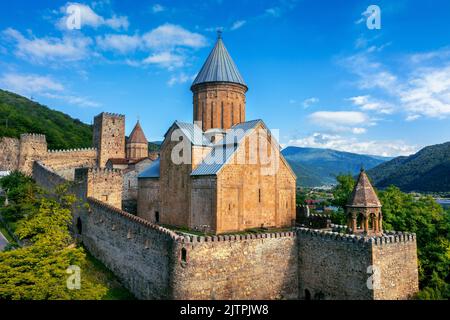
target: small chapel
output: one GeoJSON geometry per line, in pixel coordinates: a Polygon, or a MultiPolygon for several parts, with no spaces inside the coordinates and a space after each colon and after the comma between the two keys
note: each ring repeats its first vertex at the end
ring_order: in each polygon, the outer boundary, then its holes
{"type": "Polygon", "coordinates": [[[264,122],[258,119],[246,120],[246,95],[248,88],[225,46],[220,33],[215,45],[190,88],[193,94],[193,123],[175,121],[165,134],[160,153],[160,157],[138,176],[138,194],[137,215],[149,221],[168,226],[181,227],[216,234],[240,231],[256,228],[287,228],[295,225],[296,211],[295,203],[296,189],[296,176],[281,153],[278,142],[264,122]]]}

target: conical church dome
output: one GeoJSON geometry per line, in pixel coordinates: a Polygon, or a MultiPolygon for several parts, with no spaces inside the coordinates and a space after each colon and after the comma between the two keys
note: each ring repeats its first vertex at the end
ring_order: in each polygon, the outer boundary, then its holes
{"type": "Polygon", "coordinates": [[[367,175],[364,170],[361,170],[359,177],[351,196],[347,205],[348,207],[363,208],[377,208],[382,206],[371,184],[367,175]]]}
{"type": "Polygon", "coordinates": [[[240,84],[247,87],[237,67],[225,47],[220,34],[214,47],[192,85],[193,86],[204,83],[217,82],[224,82],[240,84]]]}
{"type": "Polygon", "coordinates": [[[148,142],[143,131],[141,126],[140,125],[139,121],[138,121],[130,135],[128,141],[128,143],[143,143],[147,144],[148,142]]]}

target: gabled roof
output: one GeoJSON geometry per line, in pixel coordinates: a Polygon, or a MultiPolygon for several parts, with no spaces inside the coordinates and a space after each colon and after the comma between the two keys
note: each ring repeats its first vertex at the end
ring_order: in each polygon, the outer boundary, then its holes
{"type": "Polygon", "coordinates": [[[210,141],[203,135],[203,132],[201,128],[197,125],[193,123],[186,123],[178,121],[175,121],[174,123],[169,129],[164,136],[165,136],[165,140],[171,137],[167,137],[168,134],[174,126],[175,126],[180,129],[183,134],[184,135],[188,138],[191,143],[196,146],[207,146],[211,145],[210,141]]]}
{"type": "Polygon", "coordinates": [[[160,176],[160,160],[159,158],[153,162],[149,167],[140,174],[138,176],[139,179],[144,178],[159,178],[160,176]]]}
{"type": "Polygon", "coordinates": [[[373,187],[370,182],[368,177],[364,170],[361,171],[356,184],[347,204],[348,207],[363,208],[373,208],[382,207],[381,203],[378,198],[373,187]]]}
{"type": "Polygon", "coordinates": [[[141,143],[148,144],[148,142],[143,131],[141,126],[140,125],[139,121],[138,121],[135,126],[130,135],[128,139],[128,143],[141,143]]]}
{"type": "Polygon", "coordinates": [[[237,124],[231,128],[231,134],[227,133],[224,138],[214,145],[211,151],[190,175],[192,176],[216,175],[228,162],[243,141],[246,136],[261,123],[265,126],[262,120],[254,120],[237,124]]]}
{"type": "Polygon", "coordinates": [[[220,34],[215,45],[198,75],[197,76],[192,85],[193,86],[203,83],[216,82],[227,82],[240,84],[246,86],[246,85],[236,66],[224,45],[223,41],[222,41],[220,34]]]}

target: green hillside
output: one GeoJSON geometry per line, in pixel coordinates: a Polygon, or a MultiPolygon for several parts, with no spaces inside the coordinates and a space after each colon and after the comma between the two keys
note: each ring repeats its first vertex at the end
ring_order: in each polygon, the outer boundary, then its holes
{"type": "Polygon", "coordinates": [[[49,149],[64,149],[92,147],[92,127],[59,111],[52,110],[45,106],[39,104],[19,95],[6,91],[0,89],[0,137],[14,137],[18,138],[23,133],[37,133],[46,135],[49,149]]]}
{"type": "Polygon", "coordinates": [[[292,147],[286,147],[282,153],[293,169],[297,176],[297,182],[299,186],[306,187],[317,187],[334,184],[336,183],[336,176],[340,174],[356,174],[360,171],[361,167],[368,169],[372,168],[387,160],[391,159],[377,156],[363,155],[327,149],[292,147]]]}
{"type": "Polygon", "coordinates": [[[443,144],[428,146],[417,153],[408,157],[399,157],[378,166],[367,172],[372,179],[376,187],[381,188],[385,188],[391,185],[395,185],[405,192],[413,191],[424,192],[445,192],[450,191],[450,141],[443,144]]]}

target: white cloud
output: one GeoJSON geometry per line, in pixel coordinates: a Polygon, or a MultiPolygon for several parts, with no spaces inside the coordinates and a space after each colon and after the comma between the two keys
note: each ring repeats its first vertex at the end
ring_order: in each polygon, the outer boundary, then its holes
{"type": "Polygon", "coordinates": [[[200,48],[206,46],[207,44],[206,38],[202,35],[198,33],[191,32],[187,30],[180,26],[171,24],[165,24],[158,27],[147,33],[143,36],[143,40],[147,46],[147,47],[160,50],[164,50],[173,48],[177,47],[200,48]]]}
{"type": "Polygon", "coordinates": [[[188,76],[187,74],[183,73],[180,74],[171,76],[171,77],[167,83],[169,86],[173,86],[176,84],[182,84],[187,82],[192,81],[195,79],[196,75],[192,76],[188,76]]]}
{"type": "Polygon", "coordinates": [[[120,34],[107,34],[109,35],[99,36],[96,38],[96,42],[99,48],[100,49],[106,51],[117,51],[118,53],[123,54],[135,51],[141,46],[141,38],[137,35],[132,36],[120,34]]]}
{"type": "Polygon", "coordinates": [[[403,140],[387,141],[381,141],[373,140],[361,141],[354,137],[349,138],[338,135],[334,135],[318,133],[315,133],[310,136],[300,139],[291,139],[286,145],[303,147],[326,148],[342,151],[363,154],[386,156],[393,157],[391,156],[409,155],[418,151],[418,147],[413,145],[407,145],[403,140]]]}
{"type": "Polygon", "coordinates": [[[269,8],[265,10],[266,14],[267,14],[274,17],[280,17],[282,12],[281,13],[281,9],[278,7],[271,7],[273,8],[269,8]]]}
{"type": "Polygon", "coordinates": [[[373,99],[370,95],[366,95],[362,96],[358,96],[352,97],[347,100],[349,100],[355,105],[359,107],[361,110],[366,111],[372,111],[377,113],[386,114],[392,114],[394,109],[393,105],[387,102],[373,99]]]}
{"type": "Polygon", "coordinates": [[[65,36],[61,39],[52,37],[38,38],[32,35],[29,39],[24,36],[18,31],[11,28],[9,28],[3,31],[3,35],[9,40],[15,42],[16,47],[15,54],[19,57],[32,62],[37,63],[53,62],[58,63],[70,62],[82,60],[88,57],[90,52],[89,48],[92,43],[92,39],[82,36],[65,36]]]}
{"type": "Polygon", "coordinates": [[[181,55],[174,54],[170,52],[166,51],[167,52],[163,52],[150,55],[148,58],[144,59],[143,63],[146,64],[155,64],[167,69],[172,70],[175,68],[181,67],[183,66],[185,61],[185,57],[181,55]]]}
{"type": "Polygon", "coordinates": [[[308,108],[312,105],[319,102],[319,99],[314,97],[310,97],[312,98],[305,99],[303,102],[303,106],[304,108],[308,108]]]}
{"type": "Polygon", "coordinates": [[[89,26],[90,27],[97,28],[103,26],[109,27],[116,30],[124,29],[128,29],[129,25],[128,17],[122,16],[113,15],[109,18],[105,18],[96,13],[90,6],[84,4],[73,2],[68,2],[67,4],[60,8],[60,11],[63,15],[58,22],[57,25],[61,30],[67,29],[67,22],[71,14],[66,10],[70,7],[75,7],[79,10],[80,18],[81,28],[89,26]]]}
{"type": "Polygon", "coordinates": [[[409,122],[417,120],[422,116],[419,115],[409,115],[404,119],[409,122]]]}
{"type": "MultiPolygon", "coordinates": [[[[450,61],[446,58],[448,54],[446,49],[419,55],[413,55],[406,61],[413,62],[406,65],[411,69],[406,69],[406,73],[396,75],[381,64],[377,62],[373,62],[368,55],[362,54],[356,55],[346,59],[345,62],[352,72],[358,76],[357,84],[359,88],[369,90],[380,89],[394,101],[390,105],[398,105],[396,109],[401,110],[408,115],[406,119],[410,120],[419,116],[442,119],[450,117],[450,61]]],[[[372,103],[363,105],[366,109],[370,108],[375,109],[380,106],[376,106],[372,103]]],[[[378,110],[392,110],[395,108],[382,108],[378,110]]],[[[355,100],[354,103],[362,103],[362,100],[355,100]]],[[[381,104],[380,100],[375,100],[375,103],[381,104]]]]}
{"type": "Polygon", "coordinates": [[[0,79],[0,84],[4,89],[26,96],[48,92],[60,92],[64,90],[64,86],[60,83],[49,77],[29,74],[23,74],[9,73],[4,75],[0,79]]]}
{"type": "Polygon", "coordinates": [[[73,105],[84,107],[98,107],[102,105],[87,98],[65,93],[66,90],[64,85],[50,77],[31,74],[25,74],[9,73],[3,75],[0,79],[0,86],[5,89],[24,96],[38,95],[52,99],[60,100],[73,105]]]}
{"type": "Polygon", "coordinates": [[[236,30],[240,28],[246,24],[246,21],[244,20],[239,20],[234,22],[230,29],[232,31],[236,30]]]}
{"type": "Polygon", "coordinates": [[[360,128],[363,126],[371,125],[371,121],[365,114],[361,112],[351,111],[318,111],[320,112],[315,112],[309,115],[309,119],[315,124],[325,128],[327,128],[335,132],[350,131],[354,133],[361,134],[364,129],[360,128]]]}
{"type": "Polygon", "coordinates": [[[152,6],[152,12],[155,13],[159,13],[165,11],[165,7],[159,4],[156,4],[152,6]]]}
{"type": "Polygon", "coordinates": [[[91,100],[89,98],[76,96],[72,95],[64,95],[48,93],[41,94],[48,98],[64,101],[64,102],[69,104],[74,105],[81,107],[93,108],[97,108],[103,106],[99,103],[91,100]]]}

